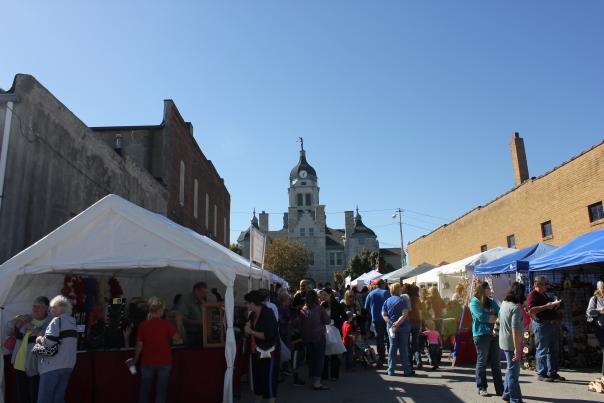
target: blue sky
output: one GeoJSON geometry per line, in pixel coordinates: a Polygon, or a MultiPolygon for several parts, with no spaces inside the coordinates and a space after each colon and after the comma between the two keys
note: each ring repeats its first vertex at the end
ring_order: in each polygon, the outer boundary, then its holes
{"type": "Polygon", "coordinates": [[[399,246],[398,228],[389,211],[398,206],[408,210],[404,229],[405,243],[514,187],[508,142],[515,130],[525,139],[531,177],[539,175],[604,139],[604,1],[376,1],[98,1],[22,2],[13,0],[0,3],[4,36],[0,60],[0,88],[9,88],[16,73],[32,74],[89,126],[160,123],[164,99],[173,98],[185,119],[194,123],[196,140],[224,178],[232,199],[231,241],[248,225],[252,209],[271,211],[271,228],[279,229],[287,203],[288,174],[298,157],[297,137],[304,136],[309,162],[316,168],[330,227],[343,227],[342,211],[359,206],[366,224],[374,228],[383,247],[399,246]]]}

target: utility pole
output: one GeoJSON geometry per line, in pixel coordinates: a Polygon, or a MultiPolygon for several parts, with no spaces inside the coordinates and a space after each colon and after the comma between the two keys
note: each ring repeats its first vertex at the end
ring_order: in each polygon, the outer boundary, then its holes
{"type": "Polygon", "coordinates": [[[405,211],[398,207],[392,217],[395,218],[398,214],[399,222],[400,237],[401,245],[401,267],[405,267],[407,263],[406,255],[404,249],[403,237],[402,224],[402,219],[403,211],[405,211]]]}

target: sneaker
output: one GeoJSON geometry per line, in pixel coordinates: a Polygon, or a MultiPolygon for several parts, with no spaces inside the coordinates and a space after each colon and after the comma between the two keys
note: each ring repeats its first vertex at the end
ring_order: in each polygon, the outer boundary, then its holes
{"type": "Polygon", "coordinates": [[[555,381],[553,379],[546,376],[539,376],[536,378],[540,381],[547,382],[551,382],[555,381]]]}
{"type": "Polygon", "coordinates": [[[504,396],[502,396],[502,400],[508,402],[510,401],[510,397],[504,396]]]}
{"type": "Polygon", "coordinates": [[[561,382],[566,381],[566,378],[561,376],[557,374],[555,374],[551,376],[550,379],[555,382],[561,382]]]}
{"type": "Polygon", "coordinates": [[[488,397],[489,395],[487,391],[485,390],[479,390],[478,393],[481,397],[488,397]]]}

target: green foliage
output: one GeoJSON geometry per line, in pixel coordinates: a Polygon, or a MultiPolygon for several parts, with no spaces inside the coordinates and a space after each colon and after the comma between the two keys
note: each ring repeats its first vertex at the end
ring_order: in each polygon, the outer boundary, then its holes
{"type": "Polygon", "coordinates": [[[309,264],[309,254],[299,241],[291,242],[285,239],[276,239],[271,242],[267,248],[265,260],[265,267],[270,271],[286,280],[290,285],[295,286],[302,279],[306,276],[309,264]]]}
{"type": "Polygon", "coordinates": [[[363,274],[376,268],[376,260],[379,254],[379,267],[380,273],[389,273],[395,269],[390,263],[386,263],[384,257],[376,251],[372,252],[364,250],[357,255],[353,257],[350,261],[347,269],[342,272],[344,277],[350,276],[353,279],[363,274]]]}
{"type": "Polygon", "coordinates": [[[229,249],[234,252],[238,254],[238,255],[242,255],[242,251],[241,249],[237,244],[233,243],[229,245],[229,249]]]}

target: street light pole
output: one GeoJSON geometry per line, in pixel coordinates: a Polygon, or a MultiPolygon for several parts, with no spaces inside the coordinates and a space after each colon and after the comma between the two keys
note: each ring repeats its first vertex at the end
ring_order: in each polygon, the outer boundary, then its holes
{"type": "Polygon", "coordinates": [[[406,255],[404,249],[403,237],[402,226],[402,217],[403,211],[401,208],[397,208],[394,213],[393,218],[395,218],[398,214],[399,222],[400,239],[401,243],[401,267],[405,267],[407,262],[406,261],[406,255]]]}

